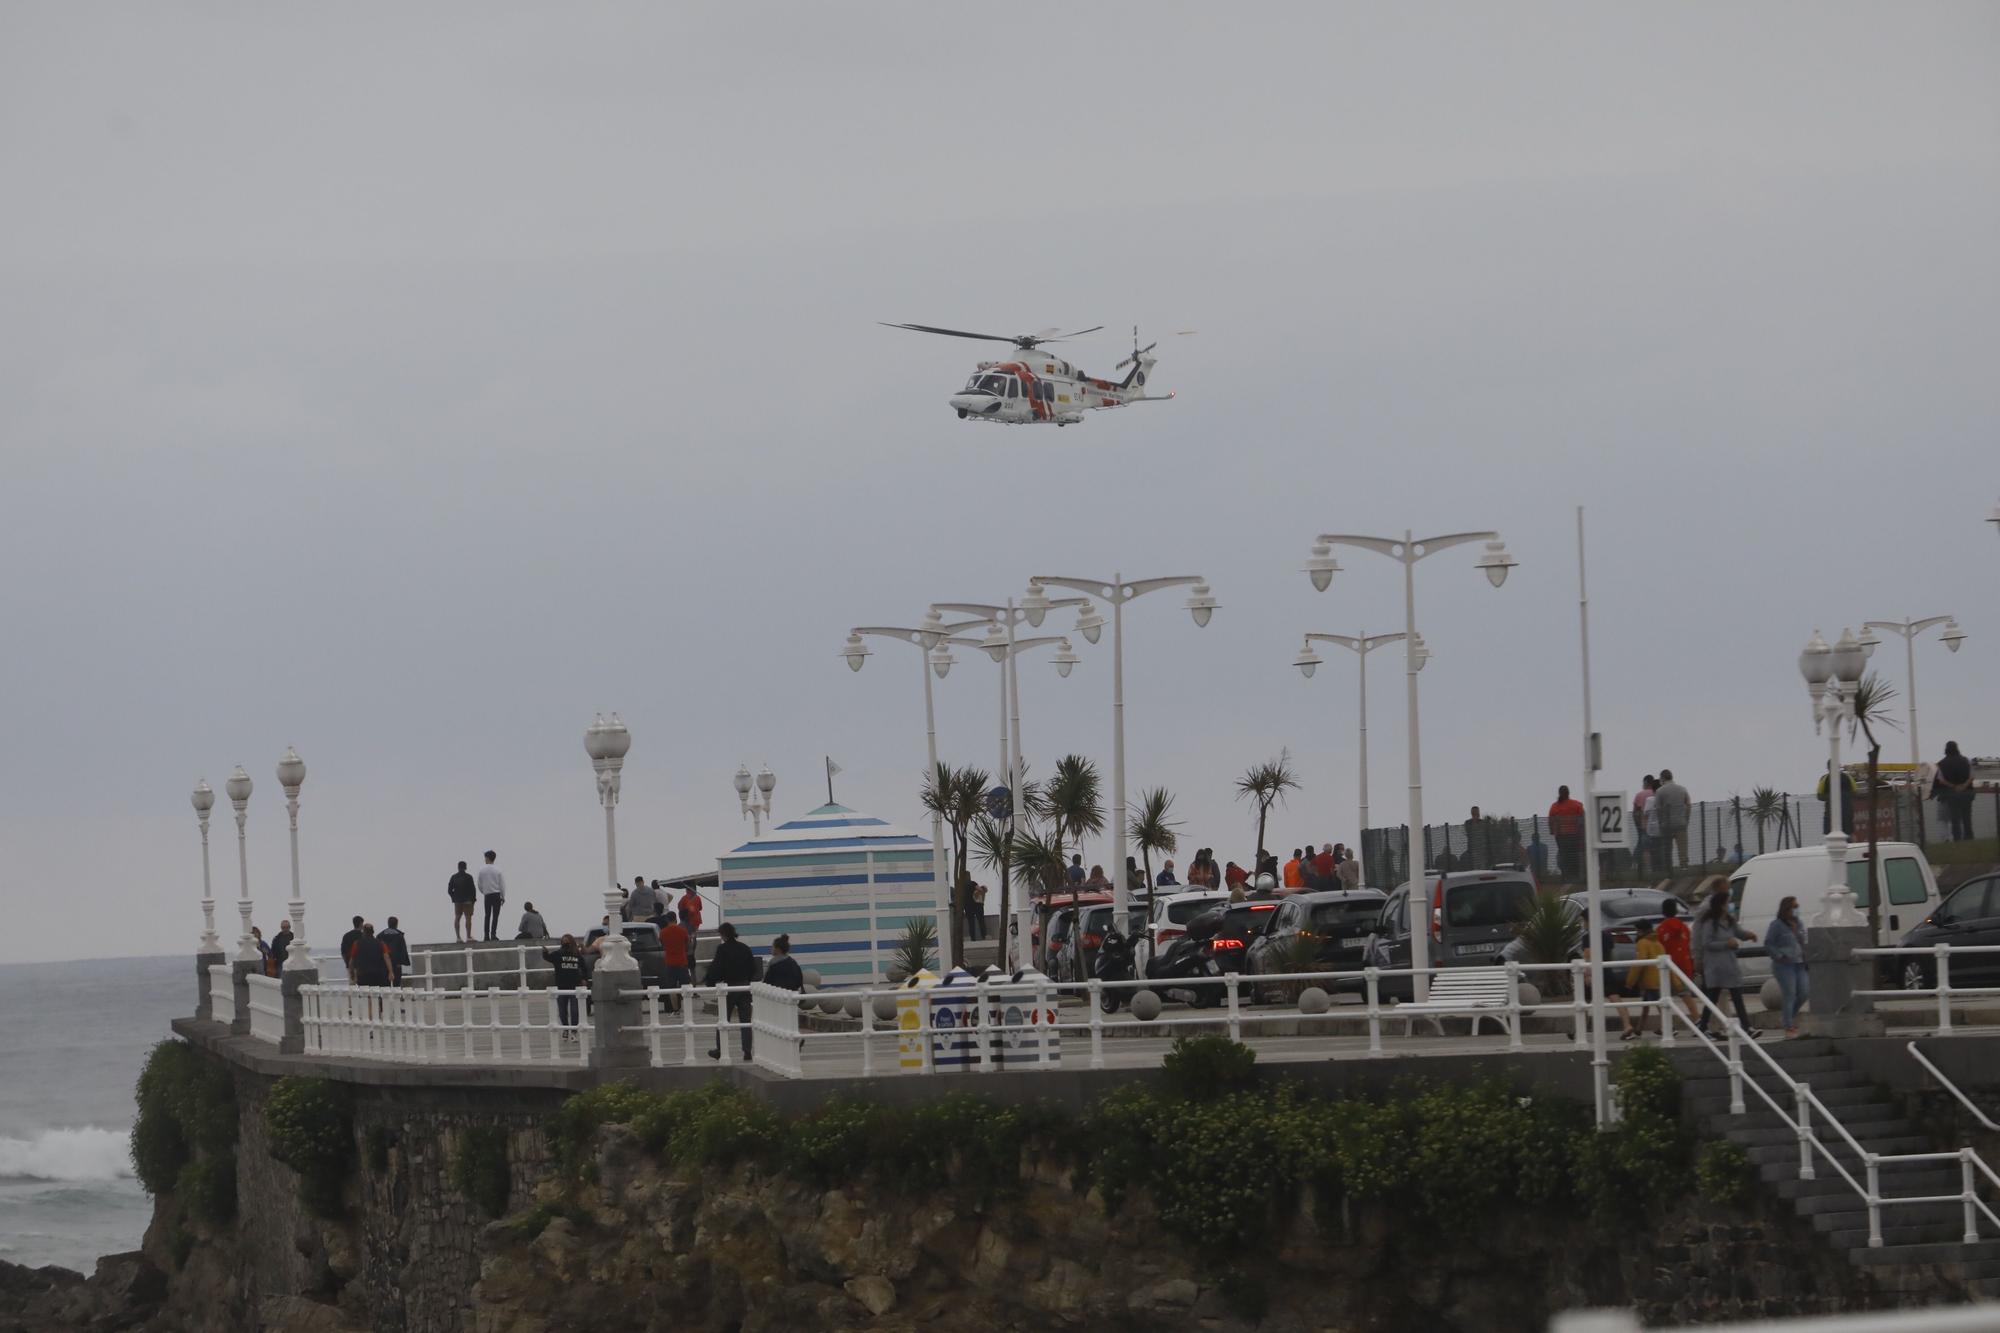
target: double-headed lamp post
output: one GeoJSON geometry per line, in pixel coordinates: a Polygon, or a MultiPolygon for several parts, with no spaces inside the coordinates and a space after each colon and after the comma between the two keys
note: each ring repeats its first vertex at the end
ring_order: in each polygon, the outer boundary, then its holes
{"type": "MultiPolygon", "coordinates": [[[[935,715],[932,678],[945,679],[955,661],[942,645],[952,634],[985,624],[984,619],[948,623],[933,609],[920,627],[860,626],[851,631],[841,652],[851,670],[859,673],[872,651],[863,640],[867,637],[890,638],[918,647],[926,718],[927,760],[926,781],[933,781],[938,768],[935,715]]],[[[932,812],[932,841],[935,901],[939,919],[940,960],[944,971],[949,971],[955,961],[951,956],[949,923],[950,903],[949,880],[945,862],[942,815],[932,812]]]]}
{"type": "Polygon", "coordinates": [[[209,828],[210,814],[215,801],[215,793],[204,778],[199,780],[191,794],[191,804],[196,814],[200,831],[202,851],[203,893],[201,904],[204,921],[204,928],[199,948],[203,954],[220,954],[221,943],[216,932],[214,914],[215,904],[211,884],[209,844],[209,828]]]}
{"type": "Polygon", "coordinates": [[[733,779],[733,785],[738,795],[741,816],[751,819],[753,826],[753,838],[761,835],[761,821],[772,816],[772,795],[776,780],[768,765],[762,766],[754,779],[754,787],[760,796],[752,797],[753,779],[746,765],[740,765],[733,779]]]}
{"type": "Polygon", "coordinates": [[[1421,890],[1424,867],[1416,850],[1423,831],[1417,674],[1423,665],[1418,653],[1422,643],[1416,631],[1414,569],[1419,560],[1469,542],[1485,542],[1484,552],[1476,564],[1496,589],[1518,563],[1507,551],[1497,532],[1467,532],[1417,539],[1407,529],[1402,539],[1343,534],[1320,534],[1305,568],[1316,590],[1324,591],[1341,567],[1330,551],[1336,544],[1374,551],[1399,561],[1404,566],[1406,611],[1406,672],[1409,802],[1409,891],[1407,904],[1415,998],[1420,1002],[1427,998],[1429,957],[1428,895],[1421,890]]]}
{"type": "Polygon", "coordinates": [[[286,796],[289,822],[292,893],[288,905],[293,934],[285,965],[285,971],[303,971],[314,967],[306,937],[304,922],[305,905],[301,889],[298,838],[299,793],[306,776],[306,767],[294,747],[288,746],[277,767],[277,777],[286,796]]]}
{"type": "Polygon", "coordinates": [[[1829,740],[1826,836],[1830,880],[1825,902],[1826,915],[1815,918],[1813,924],[1856,925],[1853,895],[1847,884],[1847,852],[1849,840],[1838,811],[1841,798],[1841,727],[1853,718],[1855,694],[1866,667],[1868,651],[1849,629],[1831,649],[1817,630],[1799,656],[1799,667],[1810,692],[1816,733],[1823,728],[1829,740]]]}
{"type": "Polygon", "coordinates": [[[1874,632],[1878,630],[1893,632],[1904,638],[1906,643],[1906,679],[1908,728],[1913,772],[1922,762],[1917,730],[1917,715],[1914,643],[1916,637],[1933,627],[1943,626],[1940,638],[1950,652],[1956,653],[1966,637],[1953,616],[1946,615],[1900,621],[1872,620],[1865,622],[1863,633],[1858,642],[1866,655],[1870,655],[1881,640],[1874,632]]]}
{"type": "Polygon", "coordinates": [[[241,918],[241,930],[236,962],[258,962],[261,955],[251,931],[253,905],[249,890],[247,872],[247,805],[253,790],[253,783],[246,771],[239,765],[233,771],[225,786],[225,791],[233,806],[239,834],[239,857],[240,895],[238,907],[241,918]]]}
{"type": "Polygon", "coordinates": [[[600,947],[601,957],[600,968],[616,971],[637,970],[619,922],[622,905],[616,859],[615,811],[620,793],[623,761],[630,748],[631,734],[615,711],[607,723],[600,713],[585,733],[584,743],[596,776],[596,784],[605,816],[607,867],[607,888],[603,896],[607,918],[607,932],[600,947]]]}
{"type": "MultiPolygon", "coordinates": [[[[1367,867],[1362,858],[1362,834],[1369,826],[1369,803],[1368,788],[1366,658],[1369,653],[1388,644],[1405,640],[1404,633],[1350,636],[1309,632],[1305,634],[1302,648],[1293,663],[1306,678],[1311,678],[1322,661],[1312,646],[1315,642],[1335,644],[1354,652],[1359,659],[1359,816],[1354,855],[1361,866],[1363,884],[1367,883],[1367,867]]],[[[1429,658],[1428,650],[1422,646],[1419,635],[1418,668],[1429,658]]]]}
{"type": "MultiPolygon", "coordinates": [[[[1202,576],[1177,576],[1128,582],[1116,571],[1109,580],[1058,576],[1035,576],[1022,606],[1030,625],[1039,625],[1048,609],[1055,605],[1045,595],[1045,587],[1066,588],[1107,601],[1113,608],[1113,921],[1123,924],[1129,906],[1126,877],[1127,816],[1125,790],[1124,705],[1122,679],[1122,612],[1125,603],[1148,593],[1172,587],[1193,585],[1185,606],[1198,628],[1206,626],[1218,604],[1202,576]]],[[[1091,643],[1097,643],[1104,619],[1090,607],[1079,615],[1076,629],[1091,643]]]]}

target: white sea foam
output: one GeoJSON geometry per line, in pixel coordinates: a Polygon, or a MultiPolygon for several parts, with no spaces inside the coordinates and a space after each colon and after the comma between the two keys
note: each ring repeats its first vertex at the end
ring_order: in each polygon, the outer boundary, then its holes
{"type": "Polygon", "coordinates": [[[0,1180],[87,1181],[109,1181],[132,1176],[126,1132],[93,1127],[45,1129],[30,1138],[0,1137],[0,1180]]]}

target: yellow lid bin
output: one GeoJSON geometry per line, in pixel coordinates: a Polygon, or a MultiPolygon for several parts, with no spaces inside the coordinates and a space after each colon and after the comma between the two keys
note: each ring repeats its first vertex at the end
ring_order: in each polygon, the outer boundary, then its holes
{"type": "Polygon", "coordinates": [[[927,992],[938,984],[938,977],[928,970],[920,970],[903,981],[896,995],[896,1017],[899,1068],[904,1071],[923,1071],[927,1064],[927,1040],[922,1032],[927,992]]]}

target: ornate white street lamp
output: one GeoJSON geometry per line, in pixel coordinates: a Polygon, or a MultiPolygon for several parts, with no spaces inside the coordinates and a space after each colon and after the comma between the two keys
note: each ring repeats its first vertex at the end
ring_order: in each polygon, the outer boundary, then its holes
{"type": "Polygon", "coordinates": [[[1957,653],[1966,636],[1953,617],[1947,615],[1901,621],[1871,620],[1864,623],[1864,634],[1858,641],[1865,654],[1871,656],[1874,649],[1881,641],[1874,631],[1881,630],[1893,632],[1904,638],[1906,643],[1906,682],[1908,729],[1913,770],[1922,763],[1921,752],[1917,730],[1917,714],[1914,640],[1926,630],[1941,625],[1940,639],[1950,652],[1957,653]]]}
{"type": "Polygon", "coordinates": [[[277,767],[277,776],[286,796],[289,819],[292,893],[288,905],[292,926],[293,938],[288,948],[285,971],[311,970],[314,965],[306,939],[304,920],[305,905],[301,889],[298,838],[299,793],[306,776],[306,767],[294,747],[288,746],[277,767]]]}
{"type": "Polygon", "coordinates": [[[752,797],[753,779],[746,765],[740,765],[733,779],[733,784],[739,797],[740,816],[750,818],[753,824],[753,837],[761,836],[761,821],[770,817],[772,810],[771,794],[775,786],[775,776],[766,765],[762,767],[754,780],[754,789],[760,793],[760,797],[752,797]]]}
{"type": "MultiPolygon", "coordinates": [[[[1354,636],[1314,633],[1306,633],[1301,651],[1293,662],[1307,678],[1311,678],[1322,660],[1311,646],[1316,642],[1336,644],[1355,653],[1359,659],[1359,819],[1355,844],[1355,856],[1361,867],[1363,885],[1368,883],[1366,862],[1362,859],[1362,835],[1369,826],[1369,798],[1368,791],[1366,657],[1371,652],[1390,643],[1402,641],[1406,635],[1399,633],[1370,636],[1363,634],[1354,636]]],[[[1426,651],[1419,657],[1419,670],[1428,656],[1426,651]]]]}
{"type": "Polygon", "coordinates": [[[1316,590],[1325,591],[1341,568],[1330,552],[1336,544],[1373,551],[1401,562],[1405,573],[1406,628],[1405,632],[1410,846],[1408,850],[1410,892],[1407,901],[1415,998],[1420,1002],[1427,998],[1429,957],[1429,895],[1421,889],[1424,867],[1419,842],[1423,835],[1421,766],[1417,675],[1427,657],[1415,625],[1414,569],[1420,559],[1474,541],[1485,543],[1484,552],[1475,564],[1498,589],[1518,562],[1506,550],[1497,532],[1465,532],[1418,539],[1407,529],[1402,539],[1342,534],[1321,534],[1305,567],[1316,590]]]}
{"type": "Polygon", "coordinates": [[[214,915],[215,903],[211,887],[209,841],[210,812],[215,802],[215,793],[204,778],[199,780],[191,794],[191,803],[198,820],[202,848],[203,894],[201,901],[204,923],[200,944],[202,954],[220,954],[221,943],[216,932],[214,915]]]}
{"type": "MultiPolygon", "coordinates": [[[[1192,585],[1191,595],[1184,604],[1198,627],[1206,627],[1218,605],[1208,584],[1199,576],[1179,576],[1127,582],[1116,571],[1109,580],[1058,576],[1034,576],[1024,605],[1030,624],[1039,624],[1043,609],[1056,604],[1047,600],[1043,589],[1050,586],[1070,589],[1104,600],[1113,607],[1113,851],[1113,921],[1122,923],[1126,920],[1128,900],[1126,877],[1127,816],[1125,794],[1124,704],[1122,678],[1122,625],[1124,604],[1144,594],[1172,587],[1192,585]]],[[[1097,643],[1104,621],[1093,605],[1086,605],[1074,627],[1091,643],[1097,643]]]]}
{"type": "Polygon", "coordinates": [[[615,711],[608,723],[599,713],[584,735],[585,749],[592,761],[600,799],[605,814],[608,887],[603,895],[608,929],[600,947],[600,968],[623,972],[638,969],[620,925],[623,904],[616,863],[615,812],[621,788],[622,763],[631,746],[631,734],[615,711]]]}
{"type": "Polygon", "coordinates": [[[225,783],[225,791],[234,808],[239,834],[240,897],[238,907],[241,918],[241,930],[236,962],[260,962],[261,955],[251,931],[253,906],[248,885],[247,868],[247,807],[254,785],[246,771],[239,764],[225,783]]]}

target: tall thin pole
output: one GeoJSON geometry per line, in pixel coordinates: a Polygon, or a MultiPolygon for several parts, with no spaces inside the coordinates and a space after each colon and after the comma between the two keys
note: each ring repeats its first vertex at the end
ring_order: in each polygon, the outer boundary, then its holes
{"type": "MultiPolygon", "coordinates": [[[[951,936],[951,891],[944,863],[942,815],[936,809],[932,813],[932,845],[935,900],[937,911],[940,964],[947,973],[955,964],[951,936]]],[[[931,657],[931,651],[919,637],[920,661],[926,713],[928,767],[926,780],[935,781],[938,767],[931,657]]],[[[871,921],[871,961],[874,949],[873,926],[871,921]]],[[[871,902],[873,892],[871,874],[871,902]]]]}
{"type": "Polygon", "coordinates": [[[1354,855],[1361,872],[1360,879],[1365,886],[1368,882],[1366,861],[1362,850],[1369,821],[1367,740],[1368,722],[1366,677],[1366,660],[1369,650],[1368,634],[1363,630],[1359,636],[1357,653],[1360,660],[1359,675],[1359,818],[1354,855]]]}
{"type": "MultiPolygon", "coordinates": [[[[1907,620],[1904,634],[1906,645],[1906,674],[1908,697],[1908,719],[1911,748],[1912,777],[1913,781],[1915,767],[1921,763],[1921,751],[1918,738],[1914,645],[1915,631],[1908,627],[1907,620]]],[[[1829,787],[1830,793],[1836,789],[1829,787]]]]}
{"type": "Polygon", "coordinates": [[[1409,893],[1407,904],[1411,941],[1414,999],[1421,1004],[1427,999],[1428,985],[1430,912],[1428,891],[1424,882],[1425,860],[1420,840],[1423,836],[1421,763],[1420,759],[1417,633],[1415,621],[1413,532],[1406,529],[1401,558],[1405,567],[1406,617],[1406,650],[1409,829],[1408,833],[1409,893]]]}
{"type": "Polygon", "coordinates": [[[1125,872],[1126,852],[1126,818],[1124,708],[1122,680],[1122,612],[1125,591],[1121,573],[1114,573],[1113,612],[1113,710],[1114,716],[1113,755],[1113,921],[1115,929],[1123,929],[1128,914],[1128,889],[1125,872]]]}
{"type": "Polygon", "coordinates": [[[1594,1032],[1591,1061],[1596,1122],[1601,1129],[1608,1126],[1610,1115],[1609,1067],[1607,1041],[1605,999],[1609,973],[1602,965],[1608,962],[1603,945],[1604,929],[1594,792],[1596,757],[1593,753],[1593,733],[1587,584],[1583,505],[1576,510],[1579,587],[1579,617],[1582,681],[1583,737],[1584,840],[1589,957],[1598,965],[1591,970],[1591,1020],[1594,1032]]]}
{"type": "Polygon", "coordinates": [[[1008,852],[1003,868],[1008,877],[1007,897],[1011,903],[1026,897],[1025,888],[1017,895],[1011,883],[1013,838],[1021,808],[1024,777],[1018,685],[1019,667],[1015,642],[1017,617],[1012,597],[1007,602],[1009,645],[1004,678],[1007,684],[1012,716],[1011,766],[1007,778],[1010,793],[1007,824],[1008,852]]]}

